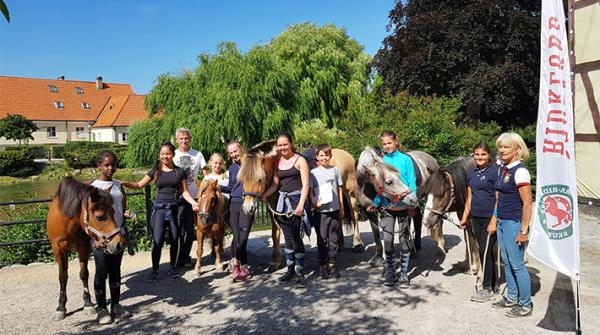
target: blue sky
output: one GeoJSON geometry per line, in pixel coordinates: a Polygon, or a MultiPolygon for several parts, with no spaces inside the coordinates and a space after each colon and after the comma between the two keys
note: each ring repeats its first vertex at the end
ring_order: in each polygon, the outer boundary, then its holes
{"type": "Polygon", "coordinates": [[[189,1],[175,0],[155,1],[121,0],[86,1],[62,0],[57,1],[5,0],[11,15],[10,24],[0,17],[0,75],[42,78],[54,78],[64,75],[67,79],[93,81],[100,74],[105,82],[130,83],[137,94],[147,94],[151,89],[157,76],[164,73],[178,73],[183,69],[196,68],[198,55],[203,52],[214,53],[218,44],[223,41],[233,41],[243,52],[258,44],[266,44],[290,25],[303,22],[311,22],[318,25],[333,24],[344,29],[365,48],[366,54],[375,55],[387,33],[388,14],[394,5],[394,0],[374,0],[240,1],[189,1]]]}

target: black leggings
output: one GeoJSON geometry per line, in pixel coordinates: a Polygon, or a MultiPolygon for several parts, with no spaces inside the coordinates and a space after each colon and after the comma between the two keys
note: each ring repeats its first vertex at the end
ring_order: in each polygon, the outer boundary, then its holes
{"type": "Polygon", "coordinates": [[[335,263],[338,250],[338,246],[341,234],[339,219],[339,211],[335,211],[331,212],[318,212],[316,213],[314,222],[316,226],[315,228],[317,235],[318,256],[320,265],[326,265],[328,261],[332,263],[335,263]]]}
{"type": "Polygon", "coordinates": [[[247,244],[249,235],[253,222],[254,216],[245,214],[242,209],[242,203],[232,202],[230,205],[230,224],[232,231],[234,240],[232,246],[233,257],[234,257],[243,265],[247,264],[247,244]]]}
{"type": "Polygon", "coordinates": [[[196,239],[195,231],[195,227],[194,212],[191,205],[187,201],[183,203],[182,223],[179,236],[179,241],[181,248],[177,262],[177,266],[183,266],[190,258],[190,254],[194,240],[196,239]]]}
{"type": "Polygon", "coordinates": [[[386,254],[394,254],[394,233],[396,220],[398,221],[400,237],[400,248],[401,252],[409,252],[410,248],[410,232],[409,221],[407,217],[407,210],[397,211],[387,210],[383,217],[380,218],[379,224],[383,231],[384,249],[386,254]]]}
{"type": "Polygon", "coordinates": [[[96,296],[97,304],[99,308],[106,308],[106,279],[108,278],[111,297],[111,305],[115,305],[119,303],[120,299],[121,271],[121,264],[123,256],[123,251],[115,255],[110,255],[94,248],[92,249],[96,270],[94,280],[94,289],[96,296]]]}
{"type": "Polygon", "coordinates": [[[176,267],[176,263],[180,249],[180,241],[178,237],[178,215],[174,215],[177,213],[177,208],[173,208],[173,219],[168,221],[164,221],[165,209],[155,209],[152,215],[152,253],[151,251],[152,259],[152,268],[154,272],[158,271],[160,262],[162,248],[164,243],[167,227],[169,227],[170,235],[170,264],[172,268],[176,267]]]}
{"type": "Polygon", "coordinates": [[[482,266],[483,266],[487,237],[490,236],[487,250],[487,254],[485,257],[485,264],[483,282],[483,288],[488,289],[494,289],[497,284],[497,279],[495,259],[493,254],[494,247],[497,241],[497,237],[496,234],[488,235],[487,228],[491,218],[478,218],[472,217],[472,227],[474,235],[478,242],[479,246],[479,255],[482,266]]]}
{"type": "Polygon", "coordinates": [[[305,247],[302,240],[301,234],[302,224],[301,226],[302,221],[300,217],[293,216],[290,218],[286,218],[286,220],[282,220],[277,217],[277,221],[278,221],[284,236],[286,253],[298,253],[305,254],[305,247]]]}

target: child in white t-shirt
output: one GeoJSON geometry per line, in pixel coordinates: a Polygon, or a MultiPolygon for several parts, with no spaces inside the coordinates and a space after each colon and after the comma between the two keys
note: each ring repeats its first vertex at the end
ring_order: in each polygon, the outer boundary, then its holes
{"type": "MultiPolygon", "coordinates": [[[[218,185],[221,187],[228,187],[229,177],[228,171],[225,170],[225,162],[224,158],[221,154],[217,153],[213,153],[210,158],[208,164],[211,168],[211,172],[203,177],[203,181],[210,180],[217,180],[218,185]]],[[[227,199],[229,196],[229,194],[223,193],[223,194],[227,199]]]]}
{"type": "Polygon", "coordinates": [[[332,148],[326,144],[320,144],[316,150],[316,156],[319,166],[311,170],[310,187],[310,196],[313,206],[316,210],[315,221],[315,226],[317,234],[318,254],[320,266],[320,274],[322,279],[335,278],[339,278],[339,273],[336,267],[336,260],[339,242],[342,237],[339,218],[343,214],[342,187],[343,183],[338,168],[329,164],[332,157],[332,148]]]}

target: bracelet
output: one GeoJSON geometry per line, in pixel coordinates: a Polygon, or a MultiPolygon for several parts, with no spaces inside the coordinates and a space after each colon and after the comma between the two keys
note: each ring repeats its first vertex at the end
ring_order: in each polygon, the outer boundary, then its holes
{"type": "Polygon", "coordinates": [[[497,208],[495,208],[493,212],[493,218],[494,216],[497,220],[498,217],[497,212],[497,208]]]}
{"type": "Polygon", "coordinates": [[[529,227],[526,228],[528,229],[523,230],[522,228],[520,231],[521,234],[526,236],[527,234],[528,236],[529,231],[529,227]]]}

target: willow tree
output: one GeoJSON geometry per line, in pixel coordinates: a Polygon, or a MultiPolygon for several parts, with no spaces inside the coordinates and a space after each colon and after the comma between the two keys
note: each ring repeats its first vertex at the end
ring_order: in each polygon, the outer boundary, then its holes
{"type": "Polygon", "coordinates": [[[304,120],[319,118],[329,127],[334,126],[343,112],[347,110],[349,94],[359,94],[367,84],[367,74],[370,57],[363,52],[363,47],[355,40],[349,37],[345,31],[333,25],[326,25],[321,28],[309,22],[291,26],[271,42],[267,47],[281,63],[287,73],[292,75],[294,82],[294,90],[297,96],[295,109],[299,119],[304,120]]]}
{"type": "Polygon", "coordinates": [[[163,141],[179,127],[188,127],[192,132],[192,146],[207,154],[224,150],[226,142],[236,139],[248,146],[273,137],[282,130],[292,130],[294,125],[303,120],[320,118],[329,126],[334,125],[339,117],[348,108],[348,102],[366,92],[366,76],[369,59],[362,51],[362,47],[342,30],[333,26],[318,27],[308,24],[301,24],[289,28],[267,45],[254,47],[244,54],[237,49],[234,43],[226,42],[219,45],[215,54],[202,53],[198,58],[199,65],[195,69],[176,74],[164,74],[159,76],[156,85],[146,98],[146,108],[161,117],[132,129],[128,152],[128,164],[135,165],[149,160],[138,156],[147,154],[147,144],[158,142],[157,135],[163,141]]]}

